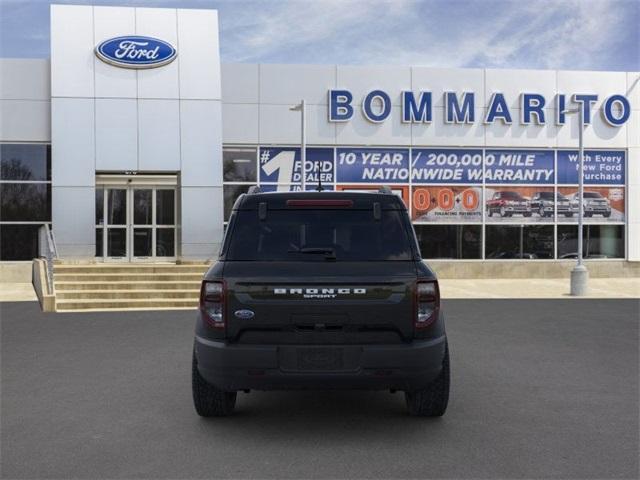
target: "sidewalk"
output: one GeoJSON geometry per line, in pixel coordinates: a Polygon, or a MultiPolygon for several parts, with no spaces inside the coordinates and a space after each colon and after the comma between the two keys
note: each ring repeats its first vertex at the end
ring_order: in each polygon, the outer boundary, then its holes
{"type": "MultiPolygon", "coordinates": [[[[561,278],[545,279],[534,278],[536,279],[441,279],[439,282],[442,298],[448,299],[483,298],[508,298],[512,299],[525,298],[579,298],[569,296],[570,286],[570,280],[561,278]]],[[[591,278],[589,282],[589,295],[580,298],[640,298],[640,278],[591,278]]]]}
{"type": "MultiPolygon", "coordinates": [[[[449,299],[519,299],[546,298],[550,299],[559,298],[574,298],[569,295],[569,279],[441,279],[439,282],[442,298],[449,299]]],[[[597,278],[589,280],[589,294],[585,298],[636,298],[640,300],[640,278],[597,278]]],[[[38,301],[31,283],[0,283],[0,302],[17,301],[38,301]]]]}
{"type": "Polygon", "coordinates": [[[14,283],[0,282],[0,302],[37,301],[37,298],[32,283],[14,283]]]}

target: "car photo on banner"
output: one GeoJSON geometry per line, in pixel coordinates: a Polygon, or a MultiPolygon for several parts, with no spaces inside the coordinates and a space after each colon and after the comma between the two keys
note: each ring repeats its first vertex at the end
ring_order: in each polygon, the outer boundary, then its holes
{"type": "Polygon", "coordinates": [[[444,185],[440,186],[428,186],[412,187],[412,221],[419,222],[458,223],[482,222],[482,189],[478,186],[453,186],[444,185]]]}
{"type": "Polygon", "coordinates": [[[485,188],[485,209],[487,222],[505,222],[528,223],[553,222],[555,205],[556,203],[565,207],[565,199],[559,198],[557,202],[554,201],[554,187],[524,187],[502,186],[493,186],[485,188]]]}
{"type": "MultiPolygon", "coordinates": [[[[616,223],[625,221],[625,203],[624,188],[620,187],[598,187],[589,185],[585,185],[583,198],[584,218],[584,223],[605,223],[614,222],[616,223]]],[[[579,207],[579,196],[578,187],[559,187],[557,192],[567,197],[570,201],[573,209],[575,209],[575,215],[571,217],[559,217],[558,222],[577,222],[579,207]]]]}

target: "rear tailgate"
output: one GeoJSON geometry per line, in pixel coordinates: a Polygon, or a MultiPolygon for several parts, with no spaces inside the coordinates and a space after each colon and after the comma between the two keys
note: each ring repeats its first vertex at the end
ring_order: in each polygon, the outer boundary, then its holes
{"type": "Polygon", "coordinates": [[[416,277],[414,262],[255,262],[229,261],[225,263],[226,301],[225,313],[227,338],[232,342],[256,344],[327,344],[400,343],[413,337],[414,314],[414,292],[416,277]]]}

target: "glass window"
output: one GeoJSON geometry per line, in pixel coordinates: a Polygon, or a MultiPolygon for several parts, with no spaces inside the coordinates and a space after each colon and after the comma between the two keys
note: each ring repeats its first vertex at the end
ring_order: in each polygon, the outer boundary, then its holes
{"type": "Polygon", "coordinates": [[[551,225],[537,226],[529,225],[487,225],[485,233],[485,254],[487,259],[548,259],[553,258],[554,244],[553,237],[554,227],[551,225]]]}
{"type": "Polygon", "coordinates": [[[136,257],[148,257],[152,256],[152,240],[153,228],[133,228],[133,255],[136,257]]]}
{"type": "Polygon", "coordinates": [[[223,177],[225,181],[252,182],[256,182],[257,177],[256,170],[256,164],[257,148],[225,148],[223,151],[223,177]]]}
{"type": "Polygon", "coordinates": [[[229,241],[228,260],[303,261],[324,261],[328,259],[340,261],[405,261],[413,259],[409,236],[404,222],[408,220],[405,212],[396,210],[382,210],[381,221],[372,221],[372,210],[337,209],[333,210],[270,210],[265,220],[259,220],[257,210],[241,210],[236,213],[237,217],[229,241]]]}
{"type": "Polygon", "coordinates": [[[47,222],[51,221],[51,188],[50,184],[35,183],[4,183],[0,185],[0,221],[43,221],[47,222]]]}
{"type": "Polygon", "coordinates": [[[97,228],[95,229],[96,233],[96,240],[95,238],[96,246],[96,257],[102,257],[103,255],[103,228],[97,228]]]}
{"type": "Polygon", "coordinates": [[[108,216],[107,220],[109,225],[125,225],[127,217],[127,199],[126,201],[127,193],[127,189],[108,189],[108,198],[107,202],[108,216]]]}
{"type": "Polygon", "coordinates": [[[96,225],[104,225],[104,189],[97,186],[96,191],[96,202],[95,207],[96,225]]]}
{"type": "Polygon", "coordinates": [[[171,257],[175,256],[175,228],[158,228],[156,231],[156,256],[161,257],[171,257]]]}
{"type": "Polygon", "coordinates": [[[481,249],[482,229],[481,225],[415,225],[414,227],[423,258],[428,259],[476,259],[481,258],[482,254],[481,249]]]}
{"type": "Polygon", "coordinates": [[[111,257],[122,257],[126,256],[127,252],[127,248],[126,236],[127,232],[126,228],[109,228],[107,232],[107,255],[111,257]]]}
{"type": "Polygon", "coordinates": [[[175,191],[172,189],[158,189],[156,192],[156,225],[175,225],[175,191]]]}
{"type": "MultiPolygon", "coordinates": [[[[610,258],[624,258],[624,225],[583,225],[583,254],[585,259],[610,258]]],[[[578,234],[578,227],[574,225],[559,225],[557,233],[557,245],[559,259],[577,259],[578,242],[577,238],[578,234]]]]}
{"type": "Polygon", "coordinates": [[[32,181],[47,181],[51,179],[51,149],[49,145],[13,144],[2,144],[0,147],[0,179],[5,180],[32,181]]]}
{"type": "Polygon", "coordinates": [[[238,197],[242,194],[247,192],[252,185],[226,185],[223,187],[224,201],[224,220],[227,221],[228,220],[234,204],[238,197]]]}
{"type": "Polygon", "coordinates": [[[133,192],[133,210],[134,224],[139,225],[148,225],[152,224],[152,197],[153,193],[152,189],[135,189],[133,192]]]}
{"type": "Polygon", "coordinates": [[[0,260],[13,261],[26,261],[38,257],[38,237],[39,225],[20,225],[2,224],[0,227],[0,260]]]}

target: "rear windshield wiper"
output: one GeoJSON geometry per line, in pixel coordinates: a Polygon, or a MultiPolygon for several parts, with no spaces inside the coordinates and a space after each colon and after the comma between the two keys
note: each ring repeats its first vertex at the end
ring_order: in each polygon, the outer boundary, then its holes
{"type": "Polygon", "coordinates": [[[302,248],[289,250],[288,253],[293,253],[316,254],[324,254],[326,259],[335,260],[336,258],[335,249],[328,247],[304,247],[302,248]]]}

